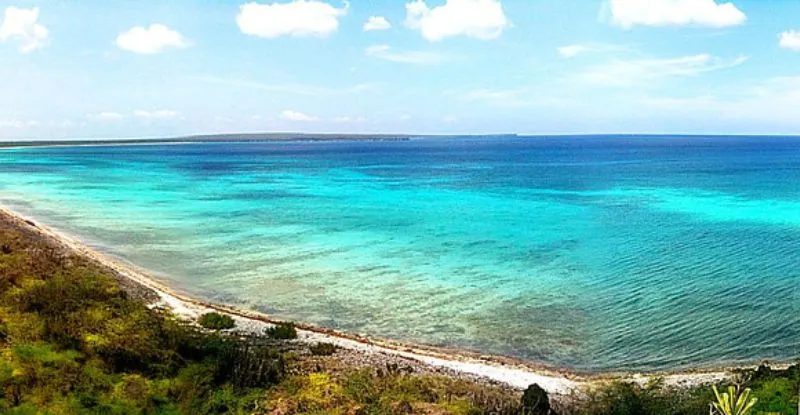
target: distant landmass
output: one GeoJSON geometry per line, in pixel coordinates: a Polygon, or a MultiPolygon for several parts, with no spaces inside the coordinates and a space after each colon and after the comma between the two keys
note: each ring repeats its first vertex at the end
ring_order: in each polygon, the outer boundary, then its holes
{"type": "MultiPolygon", "coordinates": [[[[432,135],[396,134],[344,134],[324,133],[320,134],[308,133],[236,133],[232,134],[217,134],[195,135],[161,138],[98,139],[56,140],[26,140],[0,141],[0,148],[16,147],[53,146],[99,145],[106,144],[161,144],[195,142],[252,142],[297,141],[407,141],[414,138],[432,137],[432,135]]],[[[516,134],[490,134],[488,135],[470,135],[470,137],[516,137],[516,134]]],[[[440,137],[456,137],[453,135],[443,135],[440,137]]]]}

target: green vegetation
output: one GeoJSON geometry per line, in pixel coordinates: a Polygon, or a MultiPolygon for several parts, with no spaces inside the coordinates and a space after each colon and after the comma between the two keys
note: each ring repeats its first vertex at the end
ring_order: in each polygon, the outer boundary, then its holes
{"type": "Polygon", "coordinates": [[[265,329],[265,335],[272,339],[283,340],[291,340],[297,338],[297,332],[294,323],[278,323],[272,327],[265,329]]]}
{"type": "Polygon", "coordinates": [[[520,403],[504,391],[444,377],[414,376],[391,370],[364,369],[344,376],[335,376],[325,373],[312,373],[290,377],[270,393],[268,412],[276,413],[329,414],[441,414],[522,414],[520,403]]]}
{"type": "Polygon", "coordinates": [[[284,363],[280,354],[267,347],[259,347],[231,338],[201,332],[166,315],[149,309],[140,301],[132,300],[121,291],[118,283],[101,268],[81,258],[64,256],[58,251],[10,228],[0,228],[0,276],[0,413],[107,414],[152,413],[226,413],[251,412],[258,396],[267,388],[284,378],[284,363]]]}
{"type": "Polygon", "coordinates": [[[764,364],[756,370],[740,370],[736,384],[744,391],[739,395],[735,386],[732,393],[729,385],[723,385],[728,389],[728,393],[716,393],[717,386],[709,387],[685,388],[667,387],[660,381],[655,381],[643,386],[620,382],[612,382],[573,397],[561,408],[559,413],[590,415],[677,415],[708,414],[711,408],[712,414],[767,415],[777,414],[786,415],[798,415],[798,392],[800,392],[800,365],[794,365],[785,370],[774,370],[764,364]]]}
{"type": "MultiPolygon", "coordinates": [[[[201,330],[160,311],[149,309],[144,301],[129,297],[107,270],[81,257],[64,255],[37,237],[0,219],[0,395],[0,414],[207,414],[330,413],[406,413],[419,411],[425,413],[487,413],[489,406],[514,408],[519,399],[514,393],[462,381],[410,374],[402,371],[356,371],[330,357],[306,365],[298,354],[285,351],[286,346],[273,339],[296,338],[294,324],[277,325],[264,339],[239,337],[201,330]]],[[[212,313],[202,316],[200,324],[214,330],[232,327],[226,316],[212,313]]],[[[319,356],[329,355],[333,345],[323,344],[312,346],[319,356]]]]}
{"type": "Polygon", "coordinates": [[[481,414],[678,415],[707,414],[715,401],[719,414],[758,415],[774,414],[797,415],[800,364],[781,371],[765,366],[737,373],[741,395],[735,391],[715,394],[712,388],[676,389],[655,381],[643,386],[616,381],[565,399],[553,399],[534,384],[524,394],[454,378],[423,375],[390,364],[383,368],[355,369],[335,353],[335,345],[324,343],[308,346],[313,358],[298,343],[281,341],[298,337],[294,324],[280,324],[261,335],[245,339],[219,331],[234,326],[229,317],[212,312],[201,317],[199,323],[213,332],[179,321],[165,312],[148,308],[143,300],[130,297],[107,270],[81,257],[65,255],[33,234],[0,221],[0,413],[15,414],[481,414]]]}
{"type": "Polygon", "coordinates": [[[714,384],[713,389],[716,401],[712,402],[713,407],[717,414],[722,415],[748,415],[757,402],[757,398],[749,398],[751,391],[749,388],[744,389],[741,393],[737,387],[733,386],[728,386],[728,392],[720,393],[714,384]]]}
{"type": "Polygon", "coordinates": [[[336,352],[337,348],[334,344],[328,343],[315,343],[309,347],[311,354],[317,356],[328,356],[332,355],[336,352]]]}
{"type": "Polygon", "coordinates": [[[222,330],[231,329],[235,327],[235,323],[232,317],[214,312],[210,312],[202,315],[198,320],[198,324],[204,328],[212,330],[222,330]]]}
{"type": "Polygon", "coordinates": [[[552,410],[548,395],[545,390],[541,388],[538,384],[532,384],[523,393],[521,404],[522,408],[521,408],[525,415],[550,415],[552,410]]]}

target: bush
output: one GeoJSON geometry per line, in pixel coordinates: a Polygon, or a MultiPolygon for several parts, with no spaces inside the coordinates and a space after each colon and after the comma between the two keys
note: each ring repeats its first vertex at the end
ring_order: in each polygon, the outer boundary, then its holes
{"type": "MultiPolygon", "coordinates": [[[[274,349],[254,346],[247,340],[205,331],[147,307],[144,302],[130,297],[124,292],[109,271],[80,256],[71,256],[62,249],[48,245],[35,235],[14,228],[0,217],[0,413],[19,414],[49,413],[56,414],[132,414],[136,413],[163,414],[252,413],[258,400],[263,399],[264,389],[280,382],[285,369],[281,355],[274,349]]],[[[231,317],[211,313],[200,318],[203,326],[217,330],[234,326],[231,317]]]]}
{"type": "Polygon", "coordinates": [[[754,390],[754,396],[759,400],[754,408],[754,413],[779,413],[783,415],[797,415],[798,403],[798,398],[797,394],[799,386],[787,378],[777,378],[759,383],[758,388],[754,390]]]}
{"type": "Polygon", "coordinates": [[[334,375],[319,372],[289,377],[273,391],[265,413],[366,414],[444,414],[465,415],[478,414],[519,415],[523,413],[518,402],[519,396],[514,392],[444,377],[411,375],[399,373],[379,373],[373,369],[363,369],[334,375]]]}
{"type": "Polygon", "coordinates": [[[525,390],[521,400],[522,411],[526,414],[535,415],[549,415],[551,412],[550,401],[547,392],[537,384],[531,385],[525,390]]]}
{"type": "Polygon", "coordinates": [[[198,324],[207,329],[216,330],[222,330],[231,329],[235,327],[235,323],[233,319],[229,316],[214,312],[210,312],[202,315],[198,320],[198,324]]]}
{"type": "Polygon", "coordinates": [[[289,340],[297,338],[297,331],[293,323],[279,323],[274,326],[266,329],[265,334],[272,339],[289,340]]]}
{"type": "Polygon", "coordinates": [[[316,356],[328,356],[332,355],[336,352],[337,348],[334,344],[328,343],[314,343],[309,348],[312,354],[316,356]]]}
{"type": "Polygon", "coordinates": [[[218,384],[229,383],[238,388],[242,389],[263,387],[278,383],[281,379],[285,370],[285,362],[281,353],[271,347],[255,346],[245,342],[228,341],[229,346],[217,355],[217,369],[216,380],[218,384]]]}
{"type": "Polygon", "coordinates": [[[630,383],[617,381],[606,384],[588,391],[581,396],[573,396],[565,413],[572,413],[586,415],[621,415],[625,414],[638,415],[685,414],[702,414],[708,412],[710,402],[714,399],[713,392],[708,388],[684,389],[665,387],[661,381],[654,381],[645,386],[641,386],[630,383]]]}

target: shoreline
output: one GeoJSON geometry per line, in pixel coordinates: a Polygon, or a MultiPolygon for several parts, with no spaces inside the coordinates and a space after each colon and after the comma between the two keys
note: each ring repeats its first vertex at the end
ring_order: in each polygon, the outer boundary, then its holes
{"type": "MultiPolygon", "coordinates": [[[[481,355],[477,353],[419,345],[405,344],[355,335],[305,324],[296,324],[300,342],[311,343],[326,342],[357,353],[382,356],[421,364],[432,369],[453,372],[480,380],[501,384],[522,390],[535,382],[549,393],[565,395],[602,382],[614,380],[626,381],[644,384],[655,378],[661,378],[667,386],[688,387],[713,383],[733,377],[735,369],[755,367],[755,365],[692,370],[676,372],[642,373],[615,372],[590,374],[578,374],[566,369],[553,369],[509,357],[481,355]]],[[[88,259],[110,270],[118,279],[124,289],[137,291],[137,295],[146,300],[151,307],[164,307],[180,318],[192,321],[203,313],[214,311],[229,315],[235,319],[237,324],[235,331],[244,335],[260,333],[266,328],[285,321],[271,318],[266,314],[202,300],[179,292],[153,277],[148,271],[99,251],[88,246],[77,238],[51,228],[0,204],[0,217],[41,237],[47,242],[88,259]]],[[[776,368],[781,367],[780,363],[771,365],[776,368]]]]}

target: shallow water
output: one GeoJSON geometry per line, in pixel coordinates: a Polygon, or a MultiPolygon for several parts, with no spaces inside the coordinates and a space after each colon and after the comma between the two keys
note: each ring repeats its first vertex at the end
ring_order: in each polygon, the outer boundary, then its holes
{"type": "Polygon", "coordinates": [[[218,143],[175,145],[35,148],[0,151],[0,202],[78,236],[98,247],[154,271],[180,290],[209,299],[259,310],[281,317],[373,336],[456,347],[535,360],[550,365],[588,371],[673,369],[800,357],[800,139],[757,137],[563,137],[504,139],[453,138],[389,142],[286,143],[218,143]]]}

